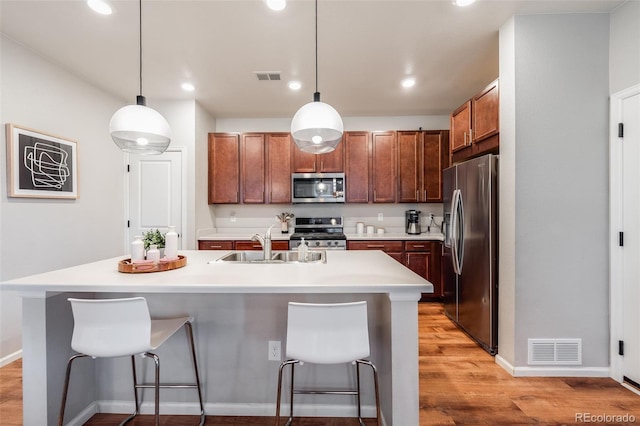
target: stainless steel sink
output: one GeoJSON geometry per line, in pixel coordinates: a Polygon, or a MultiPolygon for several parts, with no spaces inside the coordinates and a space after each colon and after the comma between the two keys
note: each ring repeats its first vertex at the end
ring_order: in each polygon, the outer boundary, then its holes
{"type": "MultiPolygon", "coordinates": [[[[282,251],[280,252],[274,252],[273,257],[275,259],[279,259],[286,263],[303,263],[298,258],[298,251],[282,251]]],[[[307,256],[306,263],[326,263],[326,251],[308,251],[307,256]]]]}
{"type": "MultiPolygon", "coordinates": [[[[297,251],[274,251],[272,254],[271,259],[264,259],[264,253],[261,251],[233,251],[209,263],[303,263],[299,261],[297,251]]],[[[326,255],[325,251],[309,251],[308,254],[306,263],[326,263],[326,255]]]]}

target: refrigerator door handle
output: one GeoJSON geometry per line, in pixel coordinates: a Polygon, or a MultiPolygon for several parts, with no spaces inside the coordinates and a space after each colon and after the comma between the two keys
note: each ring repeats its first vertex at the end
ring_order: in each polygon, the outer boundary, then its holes
{"type": "Polygon", "coordinates": [[[456,255],[458,266],[458,275],[461,275],[464,264],[464,244],[465,238],[464,231],[465,227],[464,220],[465,222],[464,205],[461,190],[458,189],[458,208],[457,215],[459,216],[458,220],[459,224],[458,223],[459,228],[457,232],[458,242],[457,240],[456,247],[458,251],[456,255]]]}
{"type": "Polygon", "coordinates": [[[457,252],[456,241],[457,219],[456,214],[457,200],[456,195],[458,190],[457,189],[453,191],[451,203],[451,218],[450,231],[451,259],[454,273],[457,275],[458,274],[457,263],[457,257],[456,259],[457,252]]]}
{"type": "Polygon", "coordinates": [[[459,276],[461,273],[461,264],[459,256],[460,252],[460,244],[461,240],[460,235],[460,220],[462,219],[460,216],[461,191],[457,188],[453,193],[452,199],[451,216],[452,214],[450,233],[451,231],[451,249],[453,268],[454,272],[459,276]]]}

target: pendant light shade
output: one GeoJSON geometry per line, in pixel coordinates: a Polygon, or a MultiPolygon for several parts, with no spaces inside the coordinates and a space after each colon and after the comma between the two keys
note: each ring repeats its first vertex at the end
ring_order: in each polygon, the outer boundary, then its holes
{"type": "Polygon", "coordinates": [[[139,98],[137,105],[129,105],[121,108],[112,116],[109,127],[111,136],[115,143],[122,151],[138,154],[160,154],[164,152],[170,144],[171,138],[170,128],[167,120],[154,109],[144,106],[144,97],[141,101],[139,98]]]}
{"type": "Polygon", "coordinates": [[[320,154],[330,152],[334,150],[341,140],[343,132],[343,122],[338,112],[331,106],[318,100],[306,104],[297,111],[292,120],[291,127],[291,134],[296,144],[302,151],[311,153],[320,154]]]}
{"type": "Polygon", "coordinates": [[[338,112],[330,105],[320,101],[320,94],[318,91],[318,80],[317,15],[317,0],[315,1],[315,14],[316,28],[315,32],[316,46],[316,62],[315,66],[316,78],[316,89],[313,102],[308,103],[301,107],[294,116],[291,123],[291,134],[294,141],[300,150],[310,153],[319,154],[327,153],[333,151],[340,142],[343,134],[343,122],[338,112]]]}
{"type": "Polygon", "coordinates": [[[119,148],[123,151],[138,154],[162,154],[168,147],[171,140],[171,132],[167,120],[159,113],[153,109],[146,106],[145,98],[142,94],[142,0],[139,0],[139,73],[140,93],[136,98],[136,105],[129,105],[119,109],[112,117],[109,126],[111,137],[119,148]]]}

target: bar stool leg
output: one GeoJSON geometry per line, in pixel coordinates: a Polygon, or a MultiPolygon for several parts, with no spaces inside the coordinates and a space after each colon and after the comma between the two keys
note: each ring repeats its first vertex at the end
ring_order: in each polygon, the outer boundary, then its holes
{"type": "Polygon", "coordinates": [[[361,408],[361,397],[360,374],[360,363],[356,361],[356,392],[357,408],[357,412],[359,423],[361,426],[365,426],[362,419],[361,408]]]}
{"type": "Polygon", "coordinates": [[[291,398],[290,415],[286,425],[290,424],[292,420],[293,398],[293,368],[294,364],[300,362],[296,360],[288,360],[283,362],[282,362],[279,369],[277,395],[276,410],[275,425],[279,426],[280,422],[280,413],[282,384],[283,370],[287,365],[291,365],[292,369],[291,368],[292,373],[291,392],[290,396],[291,398]]]}
{"type": "Polygon", "coordinates": [[[132,378],[134,395],[135,407],[135,411],[129,416],[118,425],[123,426],[137,416],[140,412],[140,408],[138,394],[138,390],[137,375],[135,361],[135,355],[132,355],[131,358],[132,374],[132,378]]]}
{"type": "Polygon", "coordinates": [[[190,343],[192,359],[193,363],[196,382],[199,400],[200,410],[200,421],[199,426],[203,426],[205,422],[205,414],[203,401],[201,387],[197,362],[196,357],[196,353],[192,324],[188,321],[185,325],[190,343]]]}
{"type": "MultiPolygon", "coordinates": [[[[366,360],[357,360],[358,367],[361,364],[365,364],[371,367],[373,372],[374,381],[374,385],[376,408],[376,418],[378,426],[382,426],[381,419],[381,412],[379,396],[379,386],[377,369],[374,364],[370,361],[366,360]]],[[[358,403],[359,419],[360,424],[363,425],[363,421],[360,416],[360,403],[358,403]]],[[[358,376],[358,398],[360,398],[359,389],[360,385],[358,376]]]]}
{"type": "Polygon", "coordinates": [[[160,398],[160,369],[159,358],[156,354],[151,354],[153,359],[155,363],[155,383],[154,381],[155,389],[155,426],[160,426],[159,412],[160,398]]]}
{"type": "Polygon", "coordinates": [[[64,411],[65,411],[69,384],[72,364],[77,358],[87,357],[87,355],[82,354],[78,354],[71,357],[68,362],[66,372],[63,393],[62,397],[61,406],[58,425],[63,426],[64,411]]]}

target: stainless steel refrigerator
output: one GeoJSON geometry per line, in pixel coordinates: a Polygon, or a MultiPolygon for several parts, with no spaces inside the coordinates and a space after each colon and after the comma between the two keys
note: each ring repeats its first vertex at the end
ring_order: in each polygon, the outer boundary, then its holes
{"type": "Polygon", "coordinates": [[[494,155],[487,155],[452,166],[443,171],[444,242],[443,260],[444,276],[444,304],[446,315],[490,354],[495,355],[498,349],[497,323],[498,317],[498,244],[497,235],[498,157],[494,155]]]}

